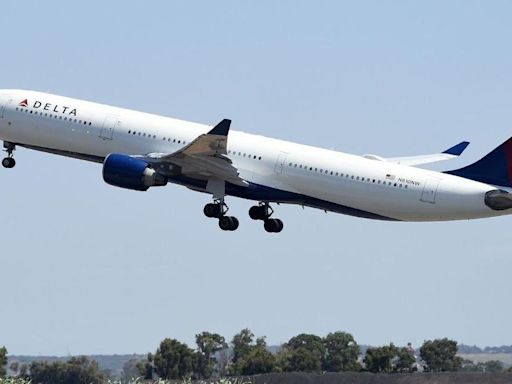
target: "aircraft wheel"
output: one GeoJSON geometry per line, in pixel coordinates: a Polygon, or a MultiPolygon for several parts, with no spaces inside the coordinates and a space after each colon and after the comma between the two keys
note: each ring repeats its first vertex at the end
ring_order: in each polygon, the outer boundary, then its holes
{"type": "Polygon", "coordinates": [[[264,223],[264,228],[267,232],[272,233],[277,233],[281,232],[284,227],[284,226],[283,222],[279,219],[266,219],[264,223]]]}
{"type": "Polygon", "coordinates": [[[5,168],[12,168],[14,167],[16,163],[14,159],[15,158],[7,157],[2,160],[2,166],[5,168]]]}
{"type": "Polygon", "coordinates": [[[237,218],[229,216],[222,216],[219,220],[219,226],[222,230],[227,231],[232,231],[236,230],[239,226],[239,222],[237,218]]]}
{"type": "Polygon", "coordinates": [[[267,217],[267,210],[265,206],[252,206],[249,210],[249,215],[251,219],[256,220],[265,220],[267,217]]]}
{"type": "Polygon", "coordinates": [[[210,218],[219,218],[221,215],[221,206],[220,204],[208,203],[210,204],[206,204],[203,210],[203,211],[205,215],[206,216],[210,218]]]}

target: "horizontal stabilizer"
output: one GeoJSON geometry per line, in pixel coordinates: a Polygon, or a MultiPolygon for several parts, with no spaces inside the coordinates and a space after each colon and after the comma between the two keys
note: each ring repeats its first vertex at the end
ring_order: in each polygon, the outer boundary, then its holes
{"type": "Polygon", "coordinates": [[[383,158],[375,155],[365,155],[364,157],[371,159],[391,162],[404,165],[411,166],[426,164],[447,160],[460,156],[470,143],[466,141],[464,141],[446,150],[441,153],[422,155],[413,156],[405,157],[383,158]]]}

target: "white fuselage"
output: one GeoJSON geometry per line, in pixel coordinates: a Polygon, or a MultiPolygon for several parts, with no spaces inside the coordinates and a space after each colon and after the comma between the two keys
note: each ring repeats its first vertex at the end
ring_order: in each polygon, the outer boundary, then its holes
{"type": "MultiPolygon", "coordinates": [[[[239,171],[242,178],[258,188],[258,193],[246,193],[240,186],[230,194],[257,200],[300,204],[337,212],[372,218],[408,221],[430,221],[481,218],[506,214],[512,211],[494,211],[484,204],[485,194],[497,187],[451,175],[333,151],[235,131],[230,131],[228,141],[228,156],[239,171]]],[[[205,125],[94,103],[39,92],[18,90],[5,90],[0,92],[0,139],[18,145],[100,162],[110,153],[121,153],[131,155],[143,155],[149,153],[173,153],[212,128],[205,125]]],[[[203,188],[182,180],[174,181],[199,190],[203,188]]]]}

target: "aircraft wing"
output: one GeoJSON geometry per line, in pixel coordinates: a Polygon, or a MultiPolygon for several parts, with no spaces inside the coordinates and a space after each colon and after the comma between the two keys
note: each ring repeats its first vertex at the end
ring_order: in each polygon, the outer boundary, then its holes
{"type": "Polygon", "coordinates": [[[464,141],[446,150],[441,153],[433,154],[421,155],[405,157],[384,158],[374,155],[364,155],[364,157],[371,159],[385,161],[405,165],[412,166],[431,163],[447,160],[460,156],[462,154],[469,144],[470,142],[464,141]]]}
{"type": "Polygon", "coordinates": [[[242,186],[246,186],[249,184],[239,176],[238,169],[232,165],[232,161],[227,156],[227,138],[231,122],[231,120],[224,119],[211,130],[207,133],[199,136],[189,144],[176,152],[168,154],[164,153],[153,153],[147,154],[144,158],[152,164],[157,169],[162,169],[179,168],[179,174],[191,177],[206,179],[213,178],[225,181],[242,186]]]}

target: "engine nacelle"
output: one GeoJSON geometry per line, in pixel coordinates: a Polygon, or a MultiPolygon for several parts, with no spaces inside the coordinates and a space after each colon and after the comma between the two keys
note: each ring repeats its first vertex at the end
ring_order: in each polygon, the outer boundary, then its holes
{"type": "Polygon", "coordinates": [[[122,188],[141,191],[145,191],[152,186],[162,186],[167,184],[167,178],[154,170],[148,163],[143,160],[122,154],[110,154],[104,159],[103,172],[103,179],[108,184],[122,188]]]}

